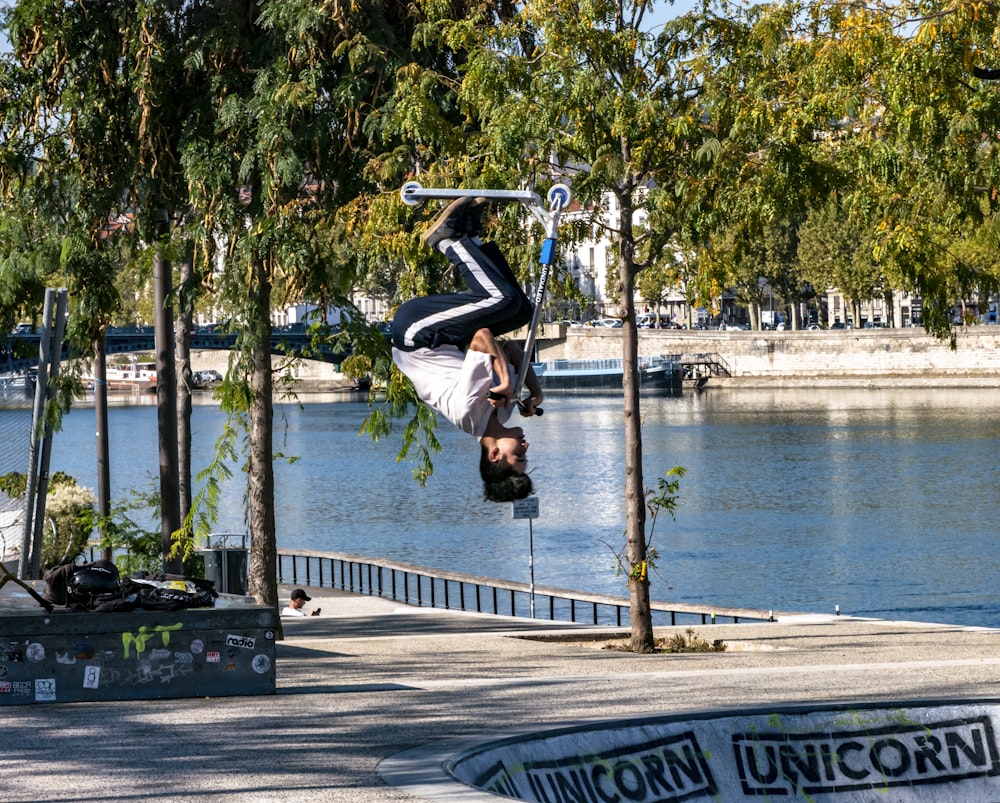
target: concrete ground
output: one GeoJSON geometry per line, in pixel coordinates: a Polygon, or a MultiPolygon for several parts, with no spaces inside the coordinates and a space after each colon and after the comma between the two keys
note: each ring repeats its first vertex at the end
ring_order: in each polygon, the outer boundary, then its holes
{"type": "Polygon", "coordinates": [[[25,801],[206,801],[225,802],[474,800],[479,796],[437,785],[436,766],[404,787],[387,784],[379,769],[398,783],[393,756],[422,747],[432,757],[528,728],[545,729],[585,720],[808,703],[939,700],[999,697],[1000,657],[997,631],[900,622],[809,617],[768,624],[710,625],[693,628],[703,639],[725,639],[729,649],[718,653],[640,656],[579,645],[584,629],[491,616],[405,608],[389,601],[309,589],[322,616],[283,621],[286,638],[277,645],[277,694],[272,696],[12,706],[3,711],[4,746],[0,753],[0,798],[6,803],[25,801]],[[543,635],[564,635],[577,630],[572,641],[542,640],[543,635]]]}

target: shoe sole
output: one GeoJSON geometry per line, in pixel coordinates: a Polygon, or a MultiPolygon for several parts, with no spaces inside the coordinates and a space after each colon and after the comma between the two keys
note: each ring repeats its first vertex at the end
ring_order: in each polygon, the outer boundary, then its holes
{"type": "Polygon", "coordinates": [[[448,229],[448,222],[458,210],[473,199],[469,197],[462,197],[455,200],[444,209],[433,221],[421,236],[422,241],[430,247],[434,247],[442,240],[455,233],[448,229]]]}

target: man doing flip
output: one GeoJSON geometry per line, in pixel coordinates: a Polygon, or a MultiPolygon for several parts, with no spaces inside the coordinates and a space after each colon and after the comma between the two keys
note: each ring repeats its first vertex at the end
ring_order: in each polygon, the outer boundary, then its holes
{"type": "Polygon", "coordinates": [[[518,406],[512,398],[515,379],[523,357],[519,344],[510,341],[501,346],[494,338],[528,324],[533,309],[497,245],[480,241],[480,218],[487,199],[462,197],[448,206],[422,236],[428,245],[442,252],[458,270],[468,286],[467,291],[421,297],[405,302],[396,313],[392,327],[393,361],[412,382],[419,398],[481,443],[480,471],[487,500],[501,502],[524,498],[532,492],[532,481],[526,473],[528,443],[521,428],[506,426],[515,405],[528,417],[534,414],[543,396],[533,371],[529,368],[524,382],[531,396],[518,406]]]}

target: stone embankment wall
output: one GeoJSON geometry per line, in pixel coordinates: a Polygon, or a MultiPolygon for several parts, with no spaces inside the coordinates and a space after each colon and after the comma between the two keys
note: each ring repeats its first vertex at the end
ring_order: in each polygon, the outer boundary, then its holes
{"type": "MultiPolygon", "coordinates": [[[[676,355],[689,358],[699,354],[718,355],[731,371],[731,378],[713,377],[710,384],[766,385],[787,384],[877,386],[945,386],[1000,387],[1000,326],[981,326],[957,331],[956,348],[918,328],[904,329],[792,331],[785,332],[653,330],[639,330],[639,356],[676,355]]],[[[540,360],[621,357],[621,329],[566,328],[562,338],[558,326],[548,326],[540,336],[540,360]]]]}
{"type": "MultiPolygon", "coordinates": [[[[337,370],[338,366],[333,364],[315,360],[300,360],[288,366],[287,372],[293,379],[296,389],[314,391],[340,391],[355,388],[356,382],[346,377],[337,370]]],[[[224,376],[227,372],[230,352],[211,350],[192,351],[191,358],[192,371],[215,370],[224,376]]],[[[281,358],[274,356],[274,365],[280,364],[281,358]]]]}
{"type": "MultiPolygon", "coordinates": [[[[731,371],[732,377],[712,377],[710,385],[843,385],[872,387],[935,386],[1000,387],[1000,326],[980,326],[958,331],[955,350],[945,341],[927,334],[921,329],[837,330],[773,332],[676,330],[639,330],[639,356],[677,355],[690,358],[700,354],[718,355],[731,371]]],[[[540,359],[593,359],[621,357],[622,329],[574,328],[546,324],[538,336],[540,359]]],[[[340,389],[354,384],[336,372],[334,365],[304,360],[291,370],[301,385],[322,389],[340,389]]],[[[229,352],[198,351],[192,354],[193,370],[213,368],[225,374],[229,352]]],[[[523,330],[511,336],[523,340],[523,330]]]]}

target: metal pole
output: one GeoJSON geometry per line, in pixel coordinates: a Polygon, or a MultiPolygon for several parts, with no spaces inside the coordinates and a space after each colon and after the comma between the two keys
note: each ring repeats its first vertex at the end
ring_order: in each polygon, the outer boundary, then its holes
{"type": "Polygon", "coordinates": [[[29,465],[26,480],[25,509],[18,574],[21,580],[34,579],[31,575],[31,548],[37,483],[39,444],[39,426],[44,414],[45,396],[48,379],[49,345],[52,317],[52,309],[55,302],[55,289],[47,288],[45,293],[41,336],[39,344],[39,359],[31,426],[29,450],[29,465]]]}
{"type": "MultiPolygon", "coordinates": [[[[39,482],[36,497],[36,510],[34,522],[34,534],[31,552],[31,577],[36,578],[41,576],[40,567],[49,476],[53,431],[50,423],[45,421],[39,470],[39,482]]],[[[63,288],[58,291],[53,333],[51,331],[52,343],[49,357],[50,365],[45,397],[46,409],[56,393],[55,381],[59,375],[67,306],[67,290],[63,288]]],[[[47,329],[45,337],[51,335],[47,329]]]]}
{"type": "Polygon", "coordinates": [[[533,554],[533,530],[532,519],[529,518],[529,583],[530,605],[530,618],[535,619],[535,588],[534,577],[533,554]]]}
{"type": "MultiPolygon", "coordinates": [[[[523,499],[514,501],[512,507],[512,514],[514,519],[528,519],[529,523],[529,589],[530,617],[534,619],[535,613],[534,561],[533,556],[533,528],[532,519],[539,515],[539,501],[537,496],[532,495],[523,499]]],[[[512,589],[512,602],[514,593],[512,589]]]]}

